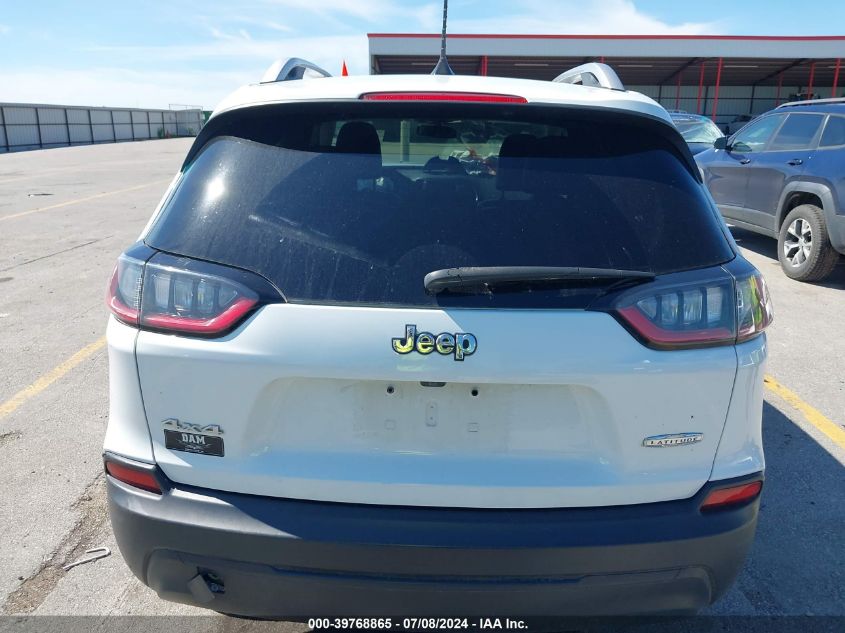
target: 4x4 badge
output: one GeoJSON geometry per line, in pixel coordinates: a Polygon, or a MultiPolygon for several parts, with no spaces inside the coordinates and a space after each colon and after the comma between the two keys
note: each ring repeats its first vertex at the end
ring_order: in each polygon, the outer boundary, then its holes
{"type": "Polygon", "coordinates": [[[413,324],[406,324],[404,338],[392,338],[392,346],[394,351],[400,354],[407,354],[413,351],[426,355],[436,350],[440,355],[454,355],[454,360],[463,361],[465,357],[474,354],[477,348],[477,339],[473,334],[460,332],[452,334],[444,332],[436,335],[429,332],[417,332],[417,326],[413,324]]]}
{"type": "Polygon", "coordinates": [[[223,432],[220,426],[215,424],[211,425],[202,425],[187,423],[174,418],[170,418],[162,421],[162,427],[167,430],[214,436],[222,436],[223,432]]]}
{"type": "Polygon", "coordinates": [[[187,423],[174,418],[170,418],[162,421],[162,425],[166,449],[219,457],[224,457],[224,448],[223,431],[218,424],[202,425],[187,423]]]}

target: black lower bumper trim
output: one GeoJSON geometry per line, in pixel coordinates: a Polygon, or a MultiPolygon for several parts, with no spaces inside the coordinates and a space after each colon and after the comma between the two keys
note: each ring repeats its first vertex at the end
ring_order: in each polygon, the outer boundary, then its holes
{"type": "Polygon", "coordinates": [[[731,585],[744,560],[756,528],[758,502],[703,516],[697,509],[710,489],[761,478],[757,475],[728,481],[711,482],[690,500],[604,508],[524,510],[488,510],[371,506],[278,499],[207,490],[174,484],[160,497],[108,478],[109,509],[119,548],[132,571],[163,598],[229,613],[259,617],[456,615],[579,616],[693,612],[713,602],[731,585]]]}

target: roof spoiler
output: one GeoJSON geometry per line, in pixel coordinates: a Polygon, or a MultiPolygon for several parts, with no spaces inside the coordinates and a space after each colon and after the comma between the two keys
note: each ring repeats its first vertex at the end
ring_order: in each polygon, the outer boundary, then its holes
{"type": "Polygon", "coordinates": [[[283,81],[300,80],[306,78],[314,78],[331,77],[330,73],[315,64],[311,62],[300,58],[293,57],[291,58],[278,60],[272,64],[264,74],[260,83],[269,83],[283,81]]]}
{"type": "Polygon", "coordinates": [[[578,66],[566,71],[555,78],[553,81],[559,83],[564,83],[624,91],[625,87],[613,69],[608,64],[592,62],[578,66]]]}

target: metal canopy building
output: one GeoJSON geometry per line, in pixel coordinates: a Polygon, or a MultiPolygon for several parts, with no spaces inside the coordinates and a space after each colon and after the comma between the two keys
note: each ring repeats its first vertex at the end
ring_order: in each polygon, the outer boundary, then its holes
{"type": "MultiPolygon", "coordinates": [[[[612,66],[628,88],[648,95],[667,107],[711,116],[721,125],[740,115],[762,113],[785,101],[798,98],[822,98],[845,95],[845,76],[840,77],[845,50],[845,36],[813,36],[615,35],[493,35],[455,34],[448,37],[449,62],[456,73],[550,80],[568,68],[590,61],[604,61],[612,66]]],[[[371,74],[427,73],[434,67],[439,53],[439,34],[368,34],[371,74]]]]}

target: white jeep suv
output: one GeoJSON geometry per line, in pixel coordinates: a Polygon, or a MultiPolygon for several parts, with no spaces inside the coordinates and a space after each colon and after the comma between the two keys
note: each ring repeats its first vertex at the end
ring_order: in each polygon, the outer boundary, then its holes
{"type": "Polygon", "coordinates": [[[242,88],[224,101],[204,127],[142,236],[119,258],[109,291],[110,416],[104,454],[112,523],[123,556],[133,572],[163,598],[247,616],[372,615],[585,615],[696,611],[722,596],[739,571],[754,536],[764,465],[761,437],[762,386],[771,308],[763,278],[739,253],[706,190],[686,145],[663,108],[643,95],[623,90],[608,67],[588,66],[552,82],[464,76],[306,77],[313,69],[295,60],[262,83],[242,88]]]}

